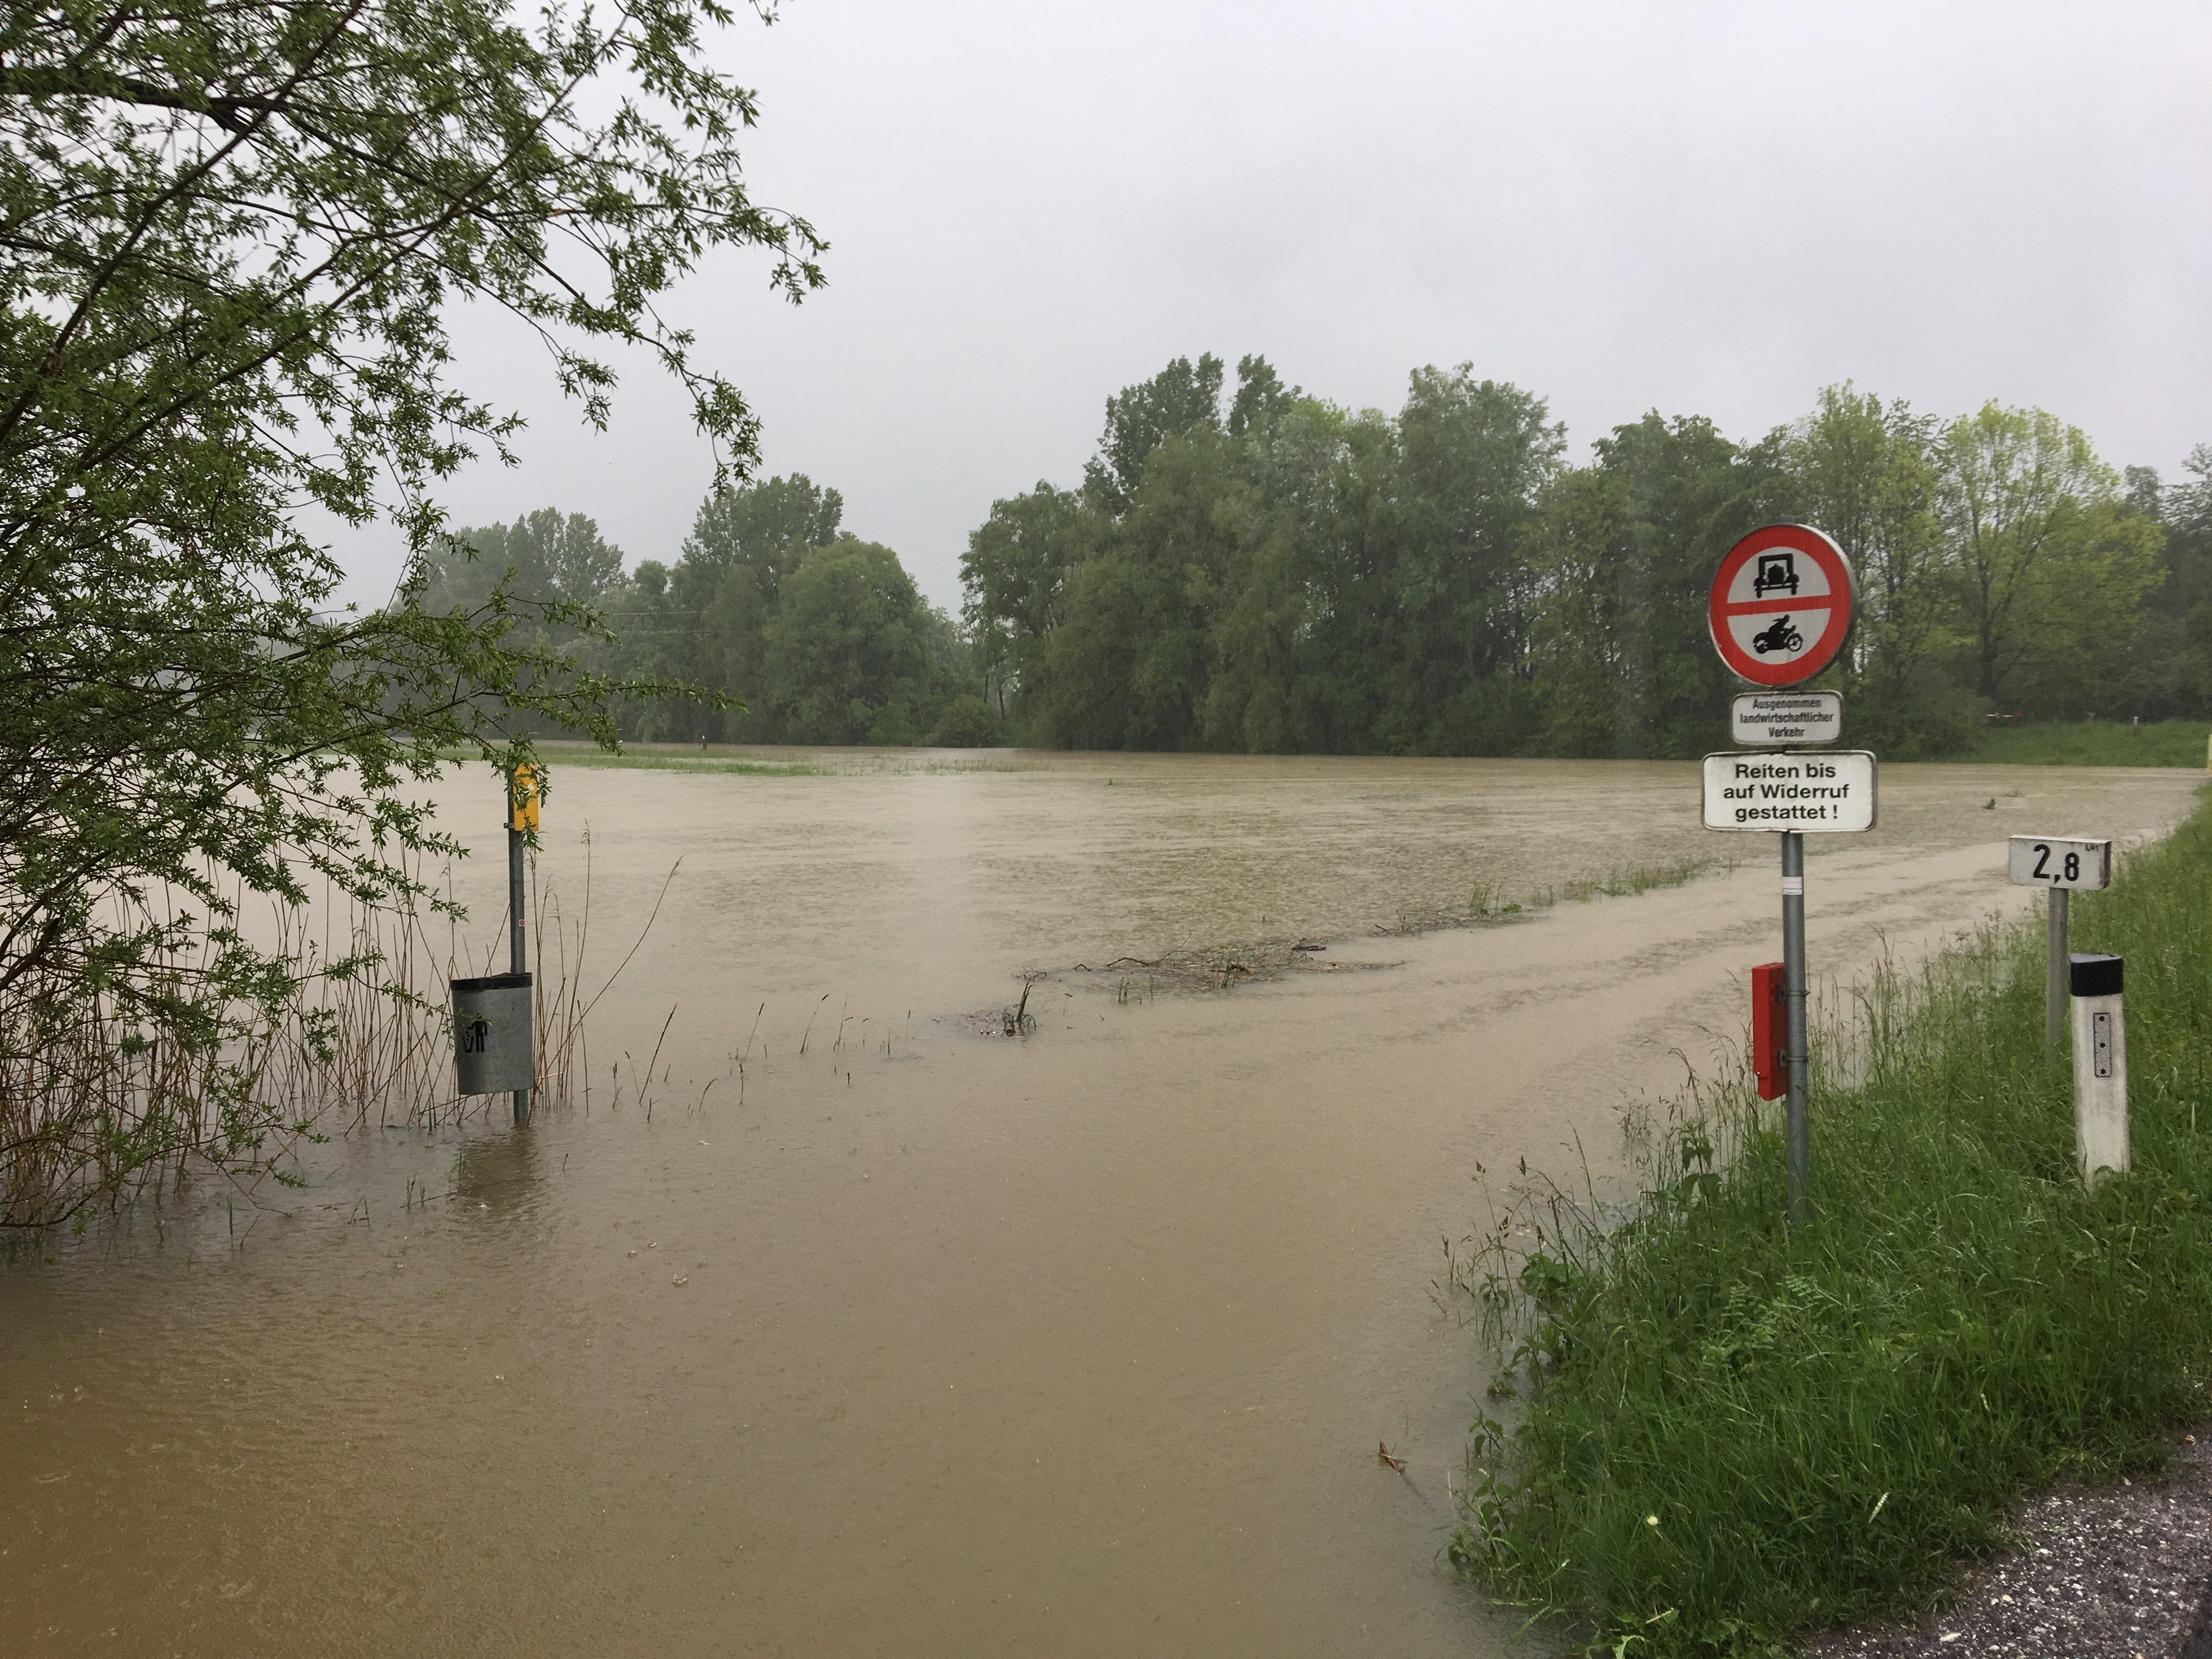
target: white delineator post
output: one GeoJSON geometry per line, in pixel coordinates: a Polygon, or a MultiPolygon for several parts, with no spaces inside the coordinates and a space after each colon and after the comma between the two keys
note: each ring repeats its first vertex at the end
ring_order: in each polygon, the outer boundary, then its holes
{"type": "Polygon", "coordinates": [[[2131,1166],[2127,1099],[2123,977],[2124,959],[2117,955],[2072,953],[2069,965],[2078,1163],[2085,1180],[2093,1180],[2104,1170],[2128,1171],[2131,1166]]]}

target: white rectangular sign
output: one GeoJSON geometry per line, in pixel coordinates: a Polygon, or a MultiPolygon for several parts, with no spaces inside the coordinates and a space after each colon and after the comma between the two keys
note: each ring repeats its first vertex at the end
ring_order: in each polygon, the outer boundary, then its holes
{"type": "Polygon", "coordinates": [[[2108,886],[2111,869],[2111,844],[2110,840],[2016,835],[2010,837],[2008,846],[2008,873],[2012,883],[2051,888],[2099,890],[2108,886]]]}
{"type": "Polygon", "coordinates": [[[1870,751],[1832,751],[1816,754],[1764,752],[1709,754],[1703,760],[1704,825],[1711,830],[1854,833],[1872,829],[1876,820],[1876,761],[1870,751]]]}
{"type": "Polygon", "coordinates": [[[1762,691],[1736,696],[1732,702],[1732,740],[1740,744],[1770,744],[1789,746],[1835,742],[1841,735],[1842,694],[1833,691],[1762,691]]]}

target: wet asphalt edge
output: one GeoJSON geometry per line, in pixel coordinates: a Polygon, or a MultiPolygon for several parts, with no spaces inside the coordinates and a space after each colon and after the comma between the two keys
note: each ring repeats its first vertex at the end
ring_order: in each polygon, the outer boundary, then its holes
{"type": "Polygon", "coordinates": [[[2212,1579],[2208,1579],[2206,1589],[2201,1598],[2197,1613],[2189,1633],[2176,1659],[2212,1659],[2212,1579]]]}

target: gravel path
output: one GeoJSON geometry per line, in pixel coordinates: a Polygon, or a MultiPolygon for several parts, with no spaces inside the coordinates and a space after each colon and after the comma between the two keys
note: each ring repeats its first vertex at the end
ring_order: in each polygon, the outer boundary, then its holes
{"type": "Polygon", "coordinates": [[[1875,1625],[1827,1633],[1804,1647],[1805,1659],[2212,1659],[2212,1431],[2184,1439],[2165,1480],[2051,1491],[2027,1500],[2014,1521],[2023,1545],[1979,1565],[1960,1599],[1943,1614],[1906,1626],[1875,1625]]]}

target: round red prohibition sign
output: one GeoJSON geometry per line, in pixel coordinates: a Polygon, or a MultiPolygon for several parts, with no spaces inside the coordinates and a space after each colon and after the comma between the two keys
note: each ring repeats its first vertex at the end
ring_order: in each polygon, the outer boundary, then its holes
{"type": "Polygon", "coordinates": [[[1789,686],[1812,678],[1832,662],[1850,628],[1855,596],[1854,579],[1846,556],[1825,533],[1805,525],[1772,525],[1753,532],[1736,543],[1723,557],[1711,587],[1708,614],[1711,635],[1722,661],[1740,678],[1761,686],[1789,686]]]}

